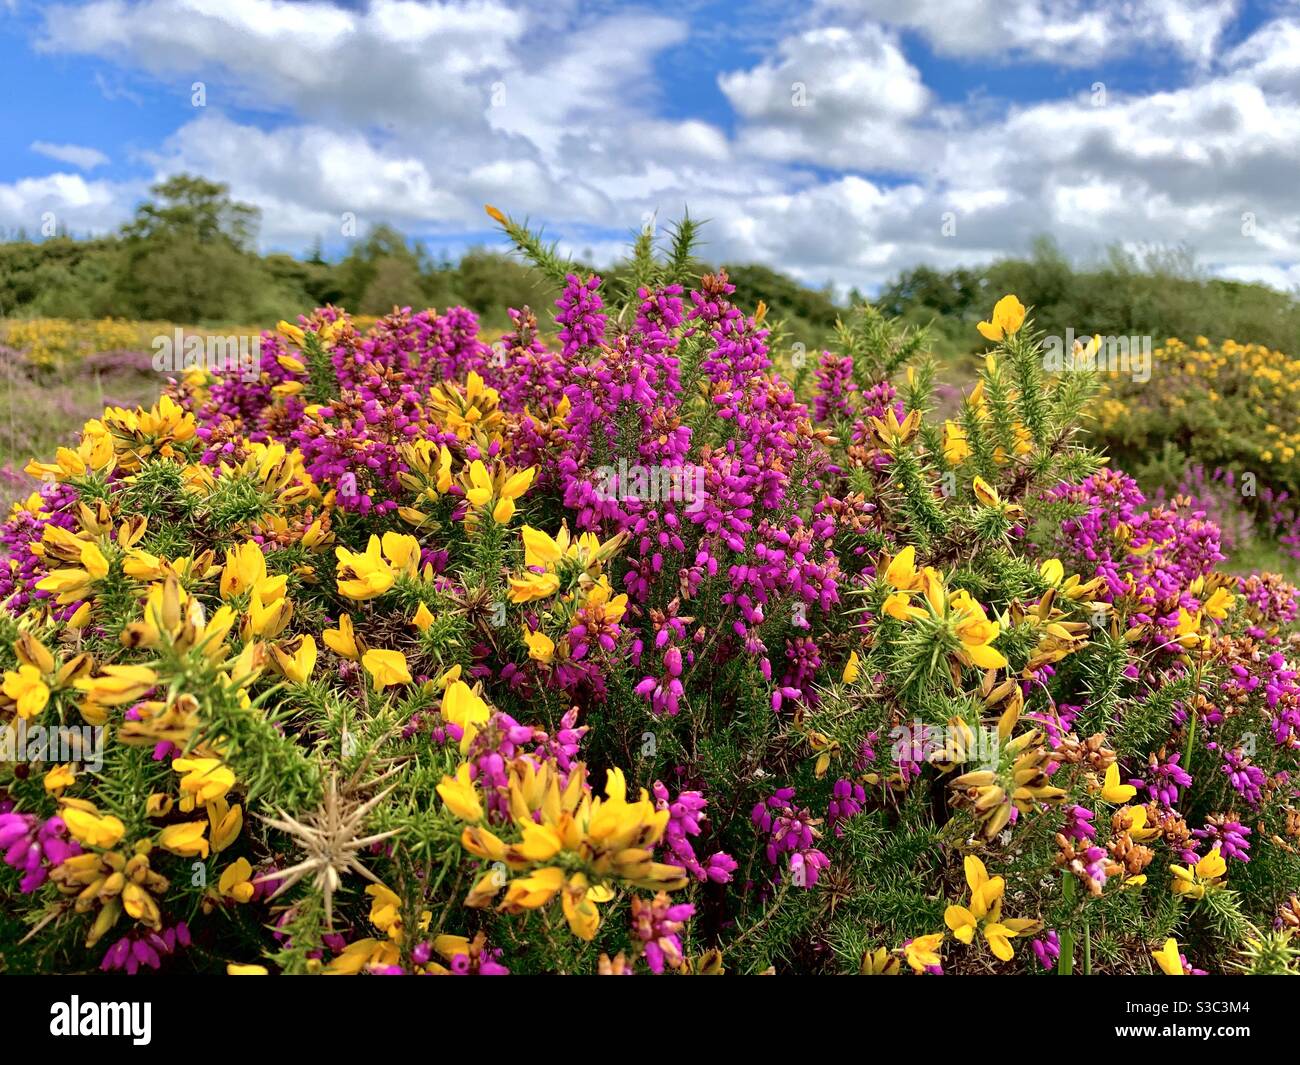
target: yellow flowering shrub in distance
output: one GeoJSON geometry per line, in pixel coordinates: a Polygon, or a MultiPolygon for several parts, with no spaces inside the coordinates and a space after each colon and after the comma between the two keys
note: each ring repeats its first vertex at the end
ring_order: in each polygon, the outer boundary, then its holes
{"type": "MultiPolygon", "coordinates": [[[[88,355],[106,351],[125,350],[153,352],[156,337],[172,337],[177,327],[174,323],[110,318],[86,320],[35,318],[31,319],[0,319],[0,342],[22,352],[34,366],[45,369],[73,366],[88,355]]],[[[262,327],[223,327],[218,330],[184,325],[183,334],[205,336],[215,334],[257,336],[262,327]]]]}
{"type": "Polygon", "coordinates": [[[1190,460],[1231,470],[1239,481],[1244,474],[1253,474],[1258,485],[1300,494],[1300,358],[1254,344],[1240,344],[1228,339],[1216,345],[1203,336],[1188,342],[1172,338],[1153,348],[1150,381],[1140,382],[1122,374],[1104,376],[1108,386],[1096,405],[1097,432],[1119,461],[1148,461],[1169,443],[1190,460]]]}

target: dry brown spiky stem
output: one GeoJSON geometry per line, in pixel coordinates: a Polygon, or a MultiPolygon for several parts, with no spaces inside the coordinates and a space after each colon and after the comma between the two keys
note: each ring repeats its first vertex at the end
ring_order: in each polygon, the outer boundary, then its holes
{"type": "MultiPolygon", "coordinates": [[[[357,779],[355,775],[340,792],[336,775],[331,774],[324,798],[319,807],[299,820],[277,808],[278,818],[259,817],[263,822],[288,834],[296,840],[304,858],[295,865],[257,878],[254,883],[282,881],[271,898],[278,897],[308,876],[323,896],[326,928],[332,930],[332,895],[340,886],[343,873],[354,872],[377,884],[382,882],[359,862],[359,852],[396,834],[397,829],[367,836],[360,836],[366,817],[397,785],[392,785],[362,803],[353,796],[357,779]]],[[[398,767],[394,767],[374,783],[387,779],[398,767]]]]}

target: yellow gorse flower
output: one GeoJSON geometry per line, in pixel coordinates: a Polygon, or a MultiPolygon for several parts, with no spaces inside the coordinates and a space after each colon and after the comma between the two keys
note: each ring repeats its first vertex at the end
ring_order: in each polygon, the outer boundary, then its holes
{"type": "Polygon", "coordinates": [[[1223,621],[1235,603],[1236,597],[1224,587],[1220,587],[1213,592],[1202,605],[1202,610],[1205,615],[1217,621],[1223,621]]]}
{"type": "Polygon", "coordinates": [[[1193,899],[1201,899],[1208,893],[1220,889],[1227,871],[1227,864],[1217,845],[1193,866],[1171,865],[1170,870],[1173,875],[1171,886],[1174,893],[1193,899]]]}
{"type": "Polygon", "coordinates": [[[228,600],[259,589],[268,598],[277,598],[283,594],[287,581],[285,576],[270,577],[264,555],[260,545],[250,540],[239,546],[227,550],[219,586],[221,597],[228,600]]]}
{"type": "Polygon", "coordinates": [[[620,548],[626,537],[622,534],[602,542],[593,533],[585,533],[573,540],[565,524],[555,537],[530,526],[521,528],[527,571],[523,575],[510,578],[510,598],[512,603],[521,604],[552,596],[563,588],[567,591],[574,586],[589,588],[598,581],[602,567],[620,548]]]}
{"type": "Polygon", "coordinates": [[[462,763],[458,769],[455,777],[444,776],[436,790],[453,814],[462,820],[476,822],[482,819],[484,810],[475,786],[471,778],[471,766],[467,763],[462,763]]]}
{"type": "Polygon", "coordinates": [[[66,788],[75,783],[76,777],[75,769],[72,763],[57,765],[46,773],[43,779],[43,785],[46,791],[57,796],[66,788]]]}
{"type": "Polygon", "coordinates": [[[864,954],[859,971],[860,975],[897,975],[901,969],[900,960],[885,947],[881,947],[864,954]]]}
{"type": "Polygon", "coordinates": [[[236,613],[228,604],[219,607],[209,620],[199,599],[186,592],[175,575],[171,573],[161,583],[150,586],[142,611],[142,619],[127,626],[120,640],[127,647],[155,648],[166,642],[176,650],[184,652],[194,648],[202,648],[203,655],[212,663],[225,658],[227,650],[225,641],[236,620],[236,613]]]}
{"type": "Polygon", "coordinates": [[[35,585],[40,590],[52,593],[59,604],[66,605],[93,595],[96,584],[108,576],[111,568],[110,563],[97,543],[72,537],[65,529],[53,534],[47,529],[45,539],[47,543],[53,543],[57,539],[67,538],[77,552],[78,567],[63,567],[52,570],[35,585]]]}
{"type": "Polygon", "coordinates": [[[1166,940],[1161,949],[1152,952],[1152,956],[1156,961],[1163,973],[1167,975],[1186,975],[1182,963],[1181,954],[1177,940],[1171,937],[1166,940]]]}
{"type": "Polygon", "coordinates": [[[253,868],[246,858],[240,857],[223,870],[218,881],[217,890],[220,896],[241,904],[250,902],[256,890],[251,880],[253,868]]]}
{"type": "Polygon", "coordinates": [[[900,422],[894,409],[891,405],[883,418],[874,416],[870,417],[869,421],[877,436],[887,450],[895,450],[907,443],[919,430],[921,422],[921,410],[910,411],[900,422]]]}
{"type": "Polygon", "coordinates": [[[209,818],[209,836],[213,852],[220,852],[233,843],[241,831],[243,822],[242,807],[238,804],[231,806],[223,796],[208,801],[205,808],[209,818]]]}
{"type": "Polygon", "coordinates": [[[344,658],[357,661],[365,651],[364,642],[357,637],[351,616],[345,614],[340,616],[338,629],[325,629],[322,634],[323,641],[328,648],[344,658]]]}
{"type": "Polygon", "coordinates": [[[968,905],[949,905],[945,913],[945,922],[959,941],[969,945],[978,931],[982,933],[992,953],[1001,961],[1010,961],[1015,955],[1010,939],[1041,927],[1038,921],[1026,919],[1003,919],[1000,912],[1006,882],[999,876],[990,878],[982,860],[969,854],[964,861],[965,876],[970,890],[968,905]]]}
{"type": "Polygon", "coordinates": [[[163,829],[158,835],[158,845],[167,851],[182,857],[196,857],[206,859],[209,853],[209,845],[205,835],[209,825],[204,821],[192,821],[169,826],[163,829]]]}
{"type": "Polygon", "coordinates": [[[64,798],[60,816],[72,837],[84,846],[105,849],[114,848],[125,835],[125,826],[117,817],[110,815],[101,815],[92,803],[82,800],[64,798]]]}
{"type": "Polygon", "coordinates": [[[180,781],[181,800],[180,809],[187,812],[196,806],[223,798],[236,781],[235,773],[218,758],[206,757],[185,757],[172,760],[172,769],[183,776],[180,781]]]}
{"type": "Polygon", "coordinates": [[[1121,784],[1118,764],[1112,762],[1107,768],[1101,790],[1101,798],[1107,802],[1123,804],[1132,799],[1136,794],[1136,786],[1121,784]]]}
{"type": "Polygon", "coordinates": [[[433,614],[425,604],[421,602],[411,620],[411,623],[422,632],[426,632],[433,623],[435,619],[433,614]]]}
{"type": "Polygon", "coordinates": [[[416,494],[415,505],[399,507],[399,515],[410,524],[420,527],[428,521],[428,515],[418,509],[418,505],[426,501],[434,502],[449,492],[453,484],[452,472],[453,456],[446,445],[423,438],[401,446],[402,457],[409,469],[399,475],[400,482],[410,491],[416,494]]]}
{"type": "Polygon", "coordinates": [[[130,411],[123,408],[107,408],[101,420],[112,441],[119,468],[129,471],[138,470],[143,462],[155,456],[167,459],[182,458],[184,453],[177,445],[187,445],[194,440],[197,430],[195,415],[184,409],[169,396],[164,395],[155,406],[147,410],[140,408],[130,411]]]}
{"type": "Polygon", "coordinates": [[[532,631],[525,628],[523,632],[523,638],[528,651],[529,658],[540,663],[549,665],[554,658],[556,647],[555,643],[551,638],[541,631],[532,631]]]}
{"type": "Polygon", "coordinates": [[[991,645],[1000,633],[1000,622],[988,619],[982,606],[963,589],[950,595],[948,616],[960,644],[958,656],[966,664],[982,669],[997,669],[1007,665],[1007,659],[991,645]]]}
{"type": "Polygon", "coordinates": [[[107,709],[138,702],[158,684],[158,675],[151,669],[144,666],[115,665],[103,667],[100,675],[78,679],[73,686],[85,693],[85,698],[80,708],[82,714],[91,724],[103,724],[107,717],[107,709]]]}
{"type": "Polygon", "coordinates": [[[91,474],[110,471],[116,460],[112,439],[101,421],[91,420],[84,425],[80,442],[76,450],[65,447],[57,448],[55,463],[42,463],[32,460],[24,469],[32,477],[52,479],[59,482],[83,478],[91,474]]]}
{"type": "Polygon", "coordinates": [[[976,326],[983,337],[994,342],[999,342],[1019,331],[1025,319],[1026,309],[1015,295],[1009,294],[1000,299],[995,305],[991,321],[982,321],[976,326]]]}
{"type": "MultiPolygon", "coordinates": [[[[375,883],[366,887],[366,894],[370,896],[372,901],[369,919],[372,925],[395,943],[401,943],[403,939],[402,915],[402,901],[396,893],[381,883],[375,883]]],[[[425,928],[432,915],[427,911],[421,914],[420,928],[425,928]]]]}
{"type": "Polygon", "coordinates": [[[1050,585],[1054,587],[1060,584],[1064,577],[1064,567],[1060,560],[1054,558],[1047,560],[1040,564],[1039,571],[1041,577],[1050,585]]]}
{"type": "Polygon", "coordinates": [[[364,553],[353,552],[341,546],[335,548],[338,563],[337,580],[339,593],[353,600],[369,599],[383,594],[393,587],[399,577],[416,577],[419,573],[420,544],[413,536],[389,532],[380,537],[372,534],[364,553]]]}
{"type": "Polygon", "coordinates": [[[489,722],[492,710],[475,689],[459,679],[449,679],[444,691],[441,707],[441,715],[445,721],[455,725],[462,730],[461,752],[465,752],[482,726],[489,722]]]}
{"type": "Polygon", "coordinates": [[[939,951],[946,936],[941,932],[916,937],[903,946],[904,957],[915,972],[922,973],[929,968],[941,965],[942,959],[939,951]]]}
{"type": "Polygon", "coordinates": [[[489,441],[499,433],[504,423],[504,414],[499,405],[500,396],[495,389],[487,386],[479,374],[471,370],[463,388],[454,382],[446,381],[430,391],[427,406],[431,417],[441,429],[455,433],[460,441],[475,439],[489,441]]]}
{"type": "Polygon", "coordinates": [[[310,634],[298,637],[296,649],[290,650],[291,645],[287,647],[272,645],[271,650],[272,658],[282,674],[288,679],[296,683],[305,683],[310,677],[317,660],[317,647],[314,639],[310,634]]]}
{"type": "Polygon", "coordinates": [[[412,678],[407,666],[405,655],[401,651],[372,649],[365,652],[361,659],[363,668],[371,675],[376,690],[380,691],[386,687],[410,683],[412,678]]]}
{"type": "Polygon", "coordinates": [[[5,671],[2,688],[4,695],[14,702],[18,715],[25,719],[31,719],[37,716],[45,709],[50,697],[50,689],[44,680],[41,670],[32,665],[20,664],[17,671],[5,671]]]}
{"type": "Polygon", "coordinates": [[[491,473],[481,460],[473,460],[462,475],[462,485],[465,496],[470,505],[477,510],[489,508],[496,524],[508,524],[515,512],[516,506],[515,501],[530,487],[537,472],[536,466],[523,470],[514,470],[502,463],[497,463],[491,473]]]}
{"type": "Polygon", "coordinates": [[[500,863],[518,875],[506,882],[490,871],[473,886],[465,904],[480,907],[489,905],[504,885],[506,893],[499,907],[509,913],[540,908],[561,894],[563,912],[572,932],[586,941],[594,937],[599,924],[598,905],[612,898],[614,882],[672,891],[686,883],[683,869],[653,861],[653,851],[668,824],[669,811],[659,810],[643,789],[637,801],[628,801],[623,773],[615,769],[609,770],[604,798],[595,795],[585,786],[585,766],[575,766],[562,786],[560,771],[549,761],[539,765],[521,758],[509,766],[509,805],[518,842],[509,843],[483,824],[467,826],[462,832],[462,845],[473,855],[500,863]]]}
{"type": "Polygon", "coordinates": [[[960,465],[972,454],[966,430],[957,423],[948,419],[944,424],[943,447],[944,460],[950,465],[960,465]]]}
{"type": "Polygon", "coordinates": [[[285,320],[280,320],[277,324],[277,332],[286,339],[295,345],[301,348],[305,342],[306,338],[304,330],[300,327],[285,320]]]}
{"type": "Polygon", "coordinates": [[[885,565],[884,581],[897,590],[887,596],[882,605],[883,613],[905,622],[926,622],[933,628],[935,636],[962,664],[982,669],[997,669],[1007,665],[1007,659],[991,645],[1001,633],[1000,622],[988,618],[984,608],[964,589],[948,593],[941,574],[931,567],[916,570],[914,549],[908,546],[885,565]],[[912,598],[919,593],[924,606],[913,605],[912,598]]]}

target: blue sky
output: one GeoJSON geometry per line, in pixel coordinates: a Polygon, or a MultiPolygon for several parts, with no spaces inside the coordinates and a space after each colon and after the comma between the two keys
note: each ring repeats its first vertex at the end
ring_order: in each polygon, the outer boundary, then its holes
{"type": "Polygon", "coordinates": [[[631,230],[689,209],[705,219],[711,257],[772,263],[811,282],[871,289],[920,261],[946,267],[1021,252],[1042,232],[1084,260],[1118,241],[1135,250],[1188,245],[1208,272],[1289,287],[1300,283],[1300,197],[1293,191],[1300,158],[1300,3],[1290,0],[813,0],[809,3],[524,3],[490,0],[95,0],[58,4],[0,0],[0,90],[6,99],[0,157],[0,231],[37,233],[49,218],[79,234],[117,227],[156,180],[182,170],[207,174],[262,209],[262,246],[299,252],[317,238],[338,254],[355,226],[391,221],[439,254],[497,240],[481,211],[485,201],[545,224],[552,236],[603,261],[614,257],[631,230]],[[203,106],[191,102],[193,83],[203,83],[203,106]]]}

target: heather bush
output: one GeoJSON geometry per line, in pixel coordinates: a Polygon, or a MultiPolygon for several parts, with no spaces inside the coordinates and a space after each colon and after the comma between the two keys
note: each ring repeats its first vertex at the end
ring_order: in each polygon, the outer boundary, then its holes
{"type": "Polygon", "coordinates": [[[0,669],[9,748],[0,761],[0,876],[4,963],[12,968],[324,973],[870,973],[1291,971],[1300,910],[1293,784],[1300,719],[1294,664],[1296,590],[1274,575],[1228,576],[1218,527],[1185,499],[1153,503],[1088,445],[1082,424],[1097,383],[1088,372],[1044,376],[1040,333],[1015,296],[1001,298],[978,330],[989,344],[975,383],[960,396],[940,392],[926,339],[863,305],[840,321],[834,347],[786,377],[773,346],[780,327],[721,274],[697,276],[687,222],[660,249],[643,239],[618,286],[576,271],[519,223],[488,210],[558,291],[553,330],[522,307],[499,342],[484,344],[471,312],[397,309],[367,329],[328,306],[263,336],[259,379],[190,372],[151,407],[108,409],[32,474],[43,481],[0,529],[0,669]]]}

